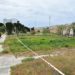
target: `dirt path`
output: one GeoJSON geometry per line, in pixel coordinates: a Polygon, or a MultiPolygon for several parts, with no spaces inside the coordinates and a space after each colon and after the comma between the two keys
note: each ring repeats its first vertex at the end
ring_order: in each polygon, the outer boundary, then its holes
{"type": "Polygon", "coordinates": [[[6,36],[7,35],[3,34],[0,39],[0,52],[4,51],[3,50],[2,44],[5,40],[6,36]]]}
{"type": "MultiPolygon", "coordinates": [[[[11,72],[9,71],[11,71],[10,68],[12,66],[22,63],[21,60],[22,58],[19,59],[14,56],[15,55],[3,55],[1,56],[0,57],[0,75],[10,75],[11,72]]],[[[6,35],[5,34],[1,36],[3,37],[0,38],[0,52],[2,52],[4,50],[2,46],[2,44],[5,40],[6,39],[6,35]]]]}
{"type": "Polygon", "coordinates": [[[4,42],[6,38],[6,34],[3,34],[0,39],[0,43],[3,43],[4,42]]]}

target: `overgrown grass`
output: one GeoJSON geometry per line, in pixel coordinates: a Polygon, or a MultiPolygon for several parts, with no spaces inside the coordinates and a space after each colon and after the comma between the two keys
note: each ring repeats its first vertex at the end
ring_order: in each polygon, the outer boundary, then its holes
{"type": "Polygon", "coordinates": [[[26,51],[28,49],[25,48],[17,41],[16,36],[8,36],[8,37],[4,43],[5,49],[6,50],[8,50],[15,54],[26,51]]]}
{"type": "Polygon", "coordinates": [[[75,47],[75,38],[64,37],[58,36],[25,36],[21,38],[20,36],[21,41],[29,47],[36,51],[37,50],[49,50],[59,48],[65,48],[63,47],[70,48],[68,47],[72,48],[70,47],[75,47]]]}
{"type": "MultiPolygon", "coordinates": [[[[26,45],[35,51],[39,51],[44,52],[50,51],[55,49],[66,48],[74,48],[75,46],[75,37],[70,37],[72,38],[66,37],[64,37],[55,35],[43,36],[45,35],[41,36],[28,36],[24,35],[26,36],[22,35],[24,36],[18,36],[21,41],[26,45]]],[[[17,53],[24,52],[28,50],[20,44],[18,40],[17,40],[15,36],[11,36],[10,38],[9,36],[5,42],[5,45],[9,46],[9,49],[12,51],[10,52],[17,53]]]]}
{"type": "MultiPolygon", "coordinates": [[[[50,50],[50,52],[55,50],[58,49],[60,50],[58,51],[60,51],[62,47],[64,52],[65,50],[66,52],[63,56],[61,55],[54,57],[56,56],[52,57],[46,58],[46,60],[50,61],[50,62],[56,66],[56,67],[62,71],[67,75],[75,75],[75,70],[74,72],[75,68],[75,51],[73,50],[74,51],[68,50],[74,48],[75,48],[75,37],[64,37],[56,35],[52,35],[46,36],[42,35],[44,36],[31,36],[33,35],[29,36],[24,35],[22,36],[18,36],[19,39],[26,45],[32,49],[37,52],[37,51],[41,51],[43,53],[44,51],[45,55],[47,51],[49,52],[50,50]],[[67,52],[65,49],[64,48],[68,49],[67,50],[67,52]]],[[[25,61],[24,59],[23,64],[16,66],[18,67],[13,67],[12,69],[12,73],[10,74],[15,75],[52,75],[48,68],[48,64],[46,67],[44,63],[37,60],[36,61],[31,58],[26,60],[25,61]]],[[[12,53],[17,54],[28,51],[28,50],[19,43],[19,41],[17,41],[16,36],[11,36],[9,37],[8,35],[8,37],[4,44],[7,49],[9,49],[12,53]]]]}

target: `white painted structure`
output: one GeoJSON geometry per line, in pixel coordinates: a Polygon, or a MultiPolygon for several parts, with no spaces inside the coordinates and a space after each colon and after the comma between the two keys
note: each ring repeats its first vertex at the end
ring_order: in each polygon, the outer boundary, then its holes
{"type": "Polygon", "coordinates": [[[18,20],[14,18],[10,19],[3,19],[3,22],[4,24],[8,22],[15,23],[17,23],[18,20]]]}
{"type": "Polygon", "coordinates": [[[72,27],[70,30],[69,36],[73,36],[74,34],[72,27]]]}
{"type": "Polygon", "coordinates": [[[63,30],[63,35],[66,35],[67,33],[67,29],[63,30]]]}

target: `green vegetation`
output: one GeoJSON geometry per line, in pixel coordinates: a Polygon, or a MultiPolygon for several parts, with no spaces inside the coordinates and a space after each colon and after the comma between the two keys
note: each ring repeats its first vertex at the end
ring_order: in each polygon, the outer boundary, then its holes
{"type": "Polygon", "coordinates": [[[75,47],[75,38],[71,38],[58,36],[55,37],[51,36],[26,36],[21,38],[20,38],[23,43],[26,44],[26,45],[34,50],[48,50],[57,48],[68,47],[75,47]]]}
{"type": "MultiPolygon", "coordinates": [[[[26,45],[35,51],[39,51],[44,52],[50,51],[55,49],[68,48],[74,48],[75,46],[75,39],[73,36],[72,38],[59,36],[55,35],[45,36],[28,36],[24,35],[26,36],[22,35],[24,36],[18,36],[21,41],[26,45]]],[[[28,51],[24,46],[23,48],[23,44],[22,46],[16,38],[16,36],[13,36],[13,39],[12,36],[10,36],[10,38],[9,36],[5,42],[5,45],[8,45],[10,50],[12,51],[10,52],[17,53],[28,51]]]]}
{"type": "MultiPolygon", "coordinates": [[[[74,37],[70,38],[68,37],[64,37],[55,35],[51,36],[53,35],[49,36],[19,36],[19,39],[26,45],[32,49],[36,51],[39,50],[43,50],[41,51],[45,50],[44,51],[58,48],[66,48],[64,47],[69,48],[75,47],[75,38],[74,37]]],[[[19,42],[16,38],[16,36],[13,36],[13,39],[12,36],[11,36],[9,37],[8,38],[5,42],[5,44],[9,46],[11,51],[14,52],[21,52],[26,50],[19,42]]]]}
{"type": "Polygon", "coordinates": [[[0,23],[0,33],[4,33],[5,31],[5,27],[3,23],[0,23]]]}
{"type": "Polygon", "coordinates": [[[18,23],[7,22],[6,25],[6,30],[8,35],[10,35],[14,32],[18,35],[20,33],[26,33],[28,31],[29,33],[30,29],[29,28],[23,25],[18,21],[16,22],[18,23]]]}
{"type": "MultiPolygon", "coordinates": [[[[45,59],[52,63],[54,65],[63,72],[67,75],[75,75],[75,71],[74,73],[75,67],[75,49],[74,51],[75,47],[75,37],[66,37],[60,36],[53,34],[52,34],[48,36],[46,35],[47,36],[43,35],[42,36],[28,35],[30,36],[22,35],[18,36],[19,39],[26,45],[32,49],[39,54],[44,54],[42,53],[46,54],[54,52],[53,56],[51,57],[52,56],[48,57],[45,57],[45,59]],[[55,56],[56,55],[58,56],[55,56]]],[[[39,75],[37,74],[42,75],[52,75],[51,73],[51,69],[49,68],[47,64],[46,64],[42,61],[38,59],[36,60],[35,60],[32,58],[28,58],[27,60],[23,60],[23,63],[20,65],[15,66],[17,67],[12,67],[11,75],[39,75]]],[[[11,52],[16,55],[24,55],[25,53],[25,57],[27,55],[29,55],[29,56],[33,54],[29,53],[31,51],[27,52],[29,51],[17,40],[15,35],[10,35],[12,36],[8,36],[6,42],[5,40],[4,46],[6,49],[7,50],[11,52]]]]}
{"type": "Polygon", "coordinates": [[[36,60],[32,57],[29,57],[25,59],[24,58],[23,62],[30,61],[36,60]]]}
{"type": "Polygon", "coordinates": [[[6,50],[13,52],[11,53],[17,54],[21,52],[23,52],[27,50],[16,40],[16,36],[8,36],[7,40],[4,42],[5,51],[6,50]]]}
{"type": "Polygon", "coordinates": [[[33,56],[33,53],[31,52],[20,43],[16,38],[18,36],[19,39],[27,46],[37,53],[39,54],[37,55],[44,54],[50,54],[50,56],[48,57],[44,57],[45,59],[54,65],[60,70],[66,74],[67,75],[75,75],[75,70],[74,72],[75,68],[75,37],[68,37],[61,36],[63,32],[64,28],[66,30],[67,28],[67,32],[66,35],[69,36],[70,29],[72,28],[74,33],[74,35],[72,36],[75,36],[75,23],[73,23],[70,25],[65,25],[57,26],[57,28],[55,28],[58,35],[54,34],[52,34],[50,33],[50,29],[48,28],[44,28],[41,35],[36,35],[40,32],[38,29],[38,33],[36,31],[34,27],[32,28],[31,29],[25,26],[18,21],[16,22],[18,23],[7,22],[5,26],[3,23],[0,23],[0,31],[2,34],[6,31],[8,35],[8,36],[5,42],[1,44],[4,44],[4,48],[5,48],[3,52],[1,53],[6,54],[12,53],[17,56],[22,56],[20,55],[25,56],[23,55],[28,56],[29,56],[31,57],[22,61],[23,63],[14,67],[11,67],[11,75],[53,75],[54,70],[51,69],[53,68],[47,67],[49,66],[40,59],[36,59],[36,60],[30,56],[33,56]],[[16,33],[17,35],[16,37],[15,35],[16,33]],[[13,33],[14,35],[12,35],[13,33]],[[26,33],[28,34],[25,34],[26,33]]]}

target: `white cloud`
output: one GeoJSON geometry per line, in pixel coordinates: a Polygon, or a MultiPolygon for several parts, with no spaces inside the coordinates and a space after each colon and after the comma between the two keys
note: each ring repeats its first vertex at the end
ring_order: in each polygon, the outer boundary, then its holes
{"type": "Polygon", "coordinates": [[[51,16],[52,18],[52,24],[63,23],[67,23],[68,21],[71,22],[75,20],[74,18],[75,14],[75,9],[74,11],[75,7],[75,1],[73,0],[0,0],[0,15],[1,19],[6,18],[13,18],[17,17],[16,18],[21,20],[23,23],[27,24],[31,24],[32,26],[37,23],[34,22],[36,22],[40,25],[38,26],[43,25],[48,25],[48,17],[51,16]]]}

